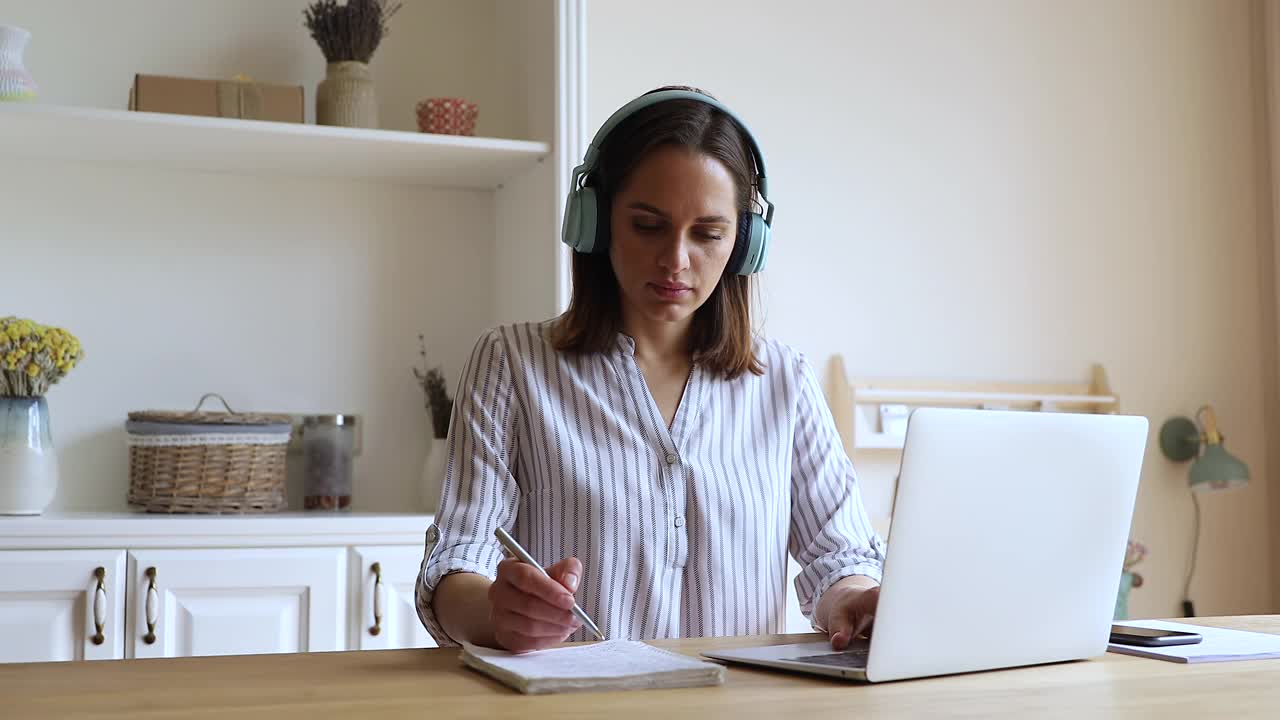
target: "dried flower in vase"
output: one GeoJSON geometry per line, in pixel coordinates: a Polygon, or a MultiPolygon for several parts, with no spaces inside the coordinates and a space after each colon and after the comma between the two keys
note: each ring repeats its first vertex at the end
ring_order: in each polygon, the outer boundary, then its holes
{"type": "Polygon", "coordinates": [[[1137,541],[1129,540],[1127,544],[1125,559],[1123,563],[1123,568],[1126,572],[1130,570],[1144,559],[1148,552],[1145,545],[1137,541]]]}
{"type": "Polygon", "coordinates": [[[1144,583],[1143,576],[1134,569],[1145,557],[1148,553],[1146,546],[1139,542],[1133,540],[1129,540],[1126,550],[1126,555],[1123,564],[1123,572],[1129,573],[1132,577],[1131,583],[1133,588],[1140,588],[1144,583]]]}
{"type": "Polygon", "coordinates": [[[79,340],[69,332],[60,328],[44,326],[29,320],[12,317],[0,318],[0,397],[41,397],[82,359],[83,353],[79,340]]]}
{"type": "Polygon", "coordinates": [[[351,0],[342,6],[335,0],[315,0],[304,11],[304,25],[315,40],[329,63],[355,61],[367,64],[383,39],[389,35],[388,21],[402,6],[400,2],[389,2],[385,0],[351,0]]]}
{"type": "Polygon", "coordinates": [[[439,367],[428,368],[424,336],[420,334],[420,355],[423,360],[423,371],[413,367],[413,373],[424,393],[424,403],[431,419],[434,438],[443,438],[447,436],[452,406],[452,400],[449,396],[443,374],[439,367]]]}

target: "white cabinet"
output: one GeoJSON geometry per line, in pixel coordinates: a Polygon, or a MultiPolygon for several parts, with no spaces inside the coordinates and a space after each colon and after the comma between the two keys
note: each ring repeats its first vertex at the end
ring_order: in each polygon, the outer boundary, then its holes
{"type": "Polygon", "coordinates": [[[130,599],[127,656],[137,658],[322,651],[343,649],[346,612],[346,548],[255,548],[130,550],[129,555],[130,599]]]}
{"type": "Polygon", "coordinates": [[[351,548],[351,586],[354,592],[350,601],[353,612],[349,626],[352,632],[348,642],[351,649],[368,650],[416,647],[435,647],[436,643],[425,630],[416,613],[415,586],[424,551],[422,546],[365,546],[351,548]]]}
{"type": "Polygon", "coordinates": [[[302,512],[251,516],[199,516],[92,513],[0,518],[0,663],[87,659],[142,658],[427,647],[435,645],[415,615],[414,588],[432,516],[420,514],[302,512]]]}
{"type": "Polygon", "coordinates": [[[103,549],[99,550],[22,550],[0,551],[0,640],[0,662],[34,662],[91,659],[123,658],[125,554],[123,550],[103,549]]]}

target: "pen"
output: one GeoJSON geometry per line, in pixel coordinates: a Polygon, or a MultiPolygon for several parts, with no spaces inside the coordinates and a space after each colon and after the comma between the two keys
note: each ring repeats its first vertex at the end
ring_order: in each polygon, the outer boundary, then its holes
{"type": "MultiPolygon", "coordinates": [[[[494,530],[495,535],[505,548],[523,562],[531,565],[545,576],[550,577],[542,566],[509,534],[503,528],[499,527],[494,530]]],[[[580,619],[586,628],[600,640],[606,639],[597,626],[575,601],[572,611],[574,615],[580,619]]]]}

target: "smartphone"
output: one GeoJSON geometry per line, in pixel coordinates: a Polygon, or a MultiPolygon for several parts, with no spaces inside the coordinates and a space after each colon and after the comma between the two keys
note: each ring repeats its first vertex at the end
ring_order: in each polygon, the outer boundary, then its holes
{"type": "Polygon", "coordinates": [[[1177,631],[1120,625],[1112,625],[1110,637],[1110,642],[1119,644],[1156,647],[1199,643],[1202,639],[1201,635],[1193,632],[1177,631]]]}

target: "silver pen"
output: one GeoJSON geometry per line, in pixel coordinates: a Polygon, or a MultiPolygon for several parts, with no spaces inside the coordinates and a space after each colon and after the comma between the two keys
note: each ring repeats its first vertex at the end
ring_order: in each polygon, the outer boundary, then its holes
{"type": "MultiPolygon", "coordinates": [[[[493,532],[503,546],[517,558],[523,562],[531,565],[545,576],[550,577],[544,568],[508,533],[503,528],[499,527],[493,532]]],[[[572,610],[573,614],[581,620],[586,628],[600,640],[607,640],[597,626],[575,601],[572,610]]]]}

